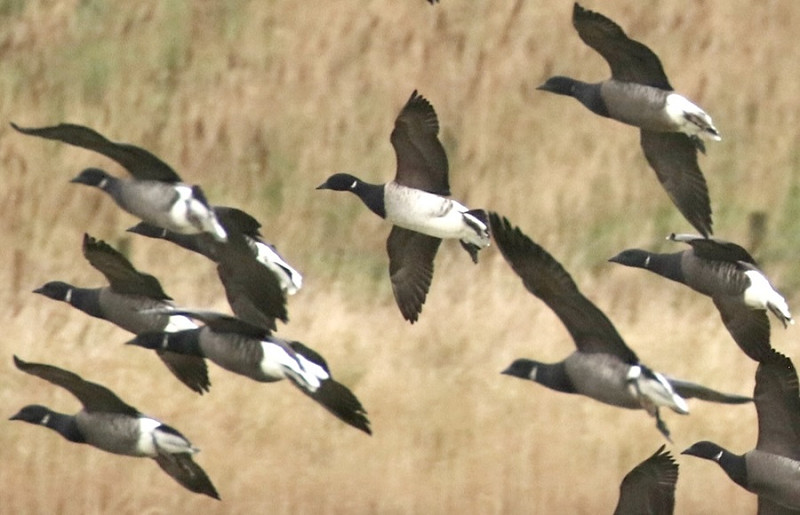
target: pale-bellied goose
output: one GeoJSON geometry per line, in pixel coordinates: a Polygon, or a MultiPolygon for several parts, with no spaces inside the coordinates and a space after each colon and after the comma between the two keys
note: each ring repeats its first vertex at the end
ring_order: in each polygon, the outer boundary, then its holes
{"type": "MultiPolygon", "coordinates": [[[[160,331],[174,331],[198,327],[193,321],[181,314],[142,312],[148,309],[161,308],[167,310],[173,309],[171,299],[163,290],[157,279],[151,275],[140,272],[121,254],[106,243],[85,234],[82,247],[84,256],[94,268],[101,272],[109,282],[109,286],[96,288],[80,288],[61,281],[51,281],[33,291],[47,297],[64,302],[92,316],[109,321],[122,328],[135,334],[160,331]]],[[[173,374],[188,387],[201,394],[210,387],[206,363],[202,358],[184,355],[158,349],[157,354],[173,374]]]]}
{"type": "Polygon", "coordinates": [[[624,342],[608,318],[590,300],[583,296],[566,270],[546,251],[496,213],[489,213],[492,234],[500,251],[529,291],[544,302],[560,319],[574,340],[577,350],[561,362],[550,364],[524,359],[515,360],[503,373],[524,379],[532,380],[557,391],[580,394],[610,405],[633,409],[644,409],[656,419],[658,428],[669,440],[669,432],[659,413],[659,407],[667,407],[680,414],[688,414],[688,406],[684,398],[694,397],[713,402],[736,404],[750,402],[750,398],[720,393],[697,384],[668,377],[645,366],[624,342]]]}
{"type": "Polygon", "coordinates": [[[113,142],[90,128],[74,124],[63,123],[55,126],[38,128],[23,128],[11,122],[12,127],[21,133],[59,141],[97,152],[119,163],[134,177],[130,180],[117,178],[98,168],[87,168],[70,182],[97,187],[107,193],[124,210],[149,223],[183,234],[209,233],[220,241],[225,241],[227,234],[216,218],[199,186],[185,184],[173,169],[150,152],[133,145],[113,142]]]}
{"type": "Polygon", "coordinates": [[[563,76],[552,77],[537,89],[574,97],[593,112],[641,128],[641,144],[645,157],[672,201],[686,219],[705,237],[713,233],[710,202],[707,185],[697,161],[696,149],[705,150],[700,135],[719,140],[720,136],[708,115],[691,101],[673,91],[658,57],[645,45],[629,38],[617,24],[603,15],[586,9],[574,3],[572,22],[580,38],[606,60],[611,69],[611,78],[597,83],[587,83],[563,76]]]}
{"type": "Polygon", "coordinates": [[[153,458],[163,470],[188,490],[219,499],[218,493],[203,469],[193,461],[192,454],[199,452],[183,435],[173,428],[141,413],[135,408],[125,403],[106,387],[85,380],[76,374],[54,366],[23,361],[14,355],[14,363],[18,369],[66,389],[82,403],[83,409],[74,415],[62,414],[40,405],[28,405],[11,418],[50,428],[72,442],[85,443],[111,453],[130,456],[153,458]]]}
{"type": "Polygon", "coordinates": [[[656,253],[638,249],[628,249],[613,257],[609,261],[632,267],[642,268],[687,286],[711,298],[720,313],[725,326],[741,349],[755,361],[770,347],[770,326],[766,311],[771,311],[785,326],[794,322],[784,297],[777,291],[749,253],[737,244],[717,239],[685,234],[671,234],[670,239],[687,243],[692,248],[673,253],[656,253]]]}
{"type": "Polygon", "coordinates": [[[369,184],[349,174],[334,174],[317,188],[351,192],[357,195],[370,210],[393,224],[387,243],[390,276],[396,301],[404,318],[412,323],[418,319],[432,280],[434,259],[442,238],[457,238],[476,263],[479,250],[489,245],[490,239],[484,210],[471,210],[454,200],[444,197],[450,194],[447,156],[438,138],[439,124],[433,106],[415,90],[398,116],[390,138],[397,158],[397,171],[393,181],[383,184],[369,184]]]}

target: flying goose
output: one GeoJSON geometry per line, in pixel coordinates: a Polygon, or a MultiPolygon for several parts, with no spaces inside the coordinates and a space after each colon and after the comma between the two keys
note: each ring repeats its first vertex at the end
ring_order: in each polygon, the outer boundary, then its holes
{"type": "Polygon", "coordinates": [[[758,419],[758,437],[755,449],[740,455],[736,455],[717,444],[709,441],[699,441],[681,453],[715,461],[733,481],[749,491],[758,495],[758,515],[773,515],[793,513],[800,513],[800,392],[797,374],[791,360],[769,347],[761,357],[757,371],[754,398],[758,419]]]}
{"type": "MultiPolygon", "coordinates": [[[[293,295],[302,289],[303,276],[294,268],[279,254],[274,246],[263,241],[260,231],[261,224],[249,214],[237,208],[218,206],[212,208],[223,227],[229,232],[232,226],[243,235],[256,260],[273,273],[278,279],[281,289],[288,295],[293,295]]],[[[152,238],[163,239],[176,244],[186,249],[200,254],[215,262],[219,262],[222,253],[220,248],[222,244],[205,235],[187,235],[172,232],[145,222],[141,222],[127,230],[130,232],[152,238]]]]}
{"type": "Polygon", "coordinates": [[[21,133],[59,141],[97,152],[119,163],[134,177],[130,180],[117,178],[98,168],[87,168],[70,182],[97,187],[107,193],[124,210],[151,224],[184,234],[209,233],[219,241],[226,241],[227,234],[217,220],[201,188],[183,183],[177,173],[168,165],[147,150],[128,144],[112,142],[92,129],[80,125],[63,123],[55,126],[38,128],[23,128],[11,122],[11,126],[21,133]]]}
{"type": "Polygon", "coordinates": [[[653,455],[633,468],[624,478],[620,486],[620,497],[613,515],[673,515],[675,499],[675,489],[678,476],[678,465],[669,451],[665,451],[663,444],[653,455]]]}
{"type": "Polygon", "coordinates": [[[641,128],[641,144],[645,157],[672,201],[686,219],[705,237],[713,233],[710,202],[707,185],[698,164],[696,149],[705,150],[700,136],[721,139],[709,116],[700,107],[673,91],[658,57],[645,45],[629,38],[617,24],[603,15],[586,9],[574,3],[572,22],[580,38],[606,60],[611,69],[611,78],[597,83],[587,83],[563,76],[552,77],[536,89],[574,97],[594,113],[641,128]]]}
{"type": "MultiPolygon", "coordinates": [[[[169,297],[163,290],[158,280],[151,275],[137,271],[125,257],[106,243],[84,234],[82,249],[84,256],[94,268],[101,272],[109,282],[109,286],[96,288],[80,288],[61,281],[50,281],[33,292],[57,300],[65,302],[91,316],[109,321],[122,328],[135,334],[146,332],[183,330],[198,327],[193,321],[185,316],[169,312],[174,308],[169,297]],[[147,313],[142,310],[164,308],[165,313],[147,313]]],[[[203,359],[159,349],[156,353],[173,374],[189,388],[201,394],[210,388],[206,363],[203,359]]]]}
{"type": "Polygon", "coordinates": [[[667,407],[680,414],[688,414],[689,408],[684,398],[694,397],[713,402],[736,404],[750,402],[750,398],[720,393],[700,385],[666,376],[644,365],[622,339],[608,318],[590,300],[583,296],[566,270],[548,253],[505,219],[492,211],[489,216],[492,233],[500,251],[528,290],[543,301],[562,321],[577,346],[577,350],[561,362],[548,364],[526,359],[517,359],[502,373],[534,381],[557,391],[580,394],[610,405],[632,409],[643,409],[656,419],[656,427],[669,440],[669,432],[659,413],[659,407],[667,407]]]}
{"type": "Polygon", "coordinates": [[[757,360],[770,346],[770,325],[766,310],[771,311],[785,327],[794,322],[785,299],[774,287],[749,253],[737,244],[717,239],[685,234],[671,234],[668,239],[689,244],[691,248],[676,253],[655,253],[639,249],[628,249],[613,257],[609,261],[632,267],[642,268],[685,285],[711,298],[719,311],[725,326],[741,349],[752,359],[757,360]]]}
{"type": "Polygon", "coordinates": [[[390,139],[396,153],[397,167],[395,179],[384,184],[369,184],[349,174],[339,173],[333,175],[317,188],[351,192],[357,195],[371,211],[393,224],[387,243],[390,276],[396,301],[404,318],[412,323],[418,319],[432,279],[434,259],[442,238],[457,238],[476,264],[479,250],[489,245],[490,239],[484,210],[471,210],[454,200],[443,197],[450,195],[447,156],[437,136],[439,129],[437,116],[431,104],[415,90],[397,117],[390,139]]]}
{"type": "Polygon", "coordinates": [[[150,349],[160,349],[208,359],[221,367],[259,382],[273,382],[286,379],[342,421],[366,433],[372,434],[366,412],[360,402],[348,388],[334,380],[325,360],[319,354],[297,341],[288,341],[272,336],[269,330],[248,323],[240,319],[219,313],[197,310],[181,310],[177,312],[201,321],[207,325],[199,328],[170,333],[160,332],[141,334],[126,343],[150,349]]]}
{"type": "Polygon", "coordinates": [[[41,378],[55,385],[65,388],[81,402],[83,409],[74,415],[61,414],[41,405],[29,405],[10,418],[50,428],[72,442],[85,443],[111,453],[130,456],[153,458],[163,470],[188,490],[219,499],[217,491],[202,468],[193,461],[192,454],[199,452],[183,435],[173,428],[141,413],[135,408],[125,403],[110,390],[98,384],[84,380],[76,374],[51,365],[26,362],[14,355],[14,363],[19,370],[41,378]]]}

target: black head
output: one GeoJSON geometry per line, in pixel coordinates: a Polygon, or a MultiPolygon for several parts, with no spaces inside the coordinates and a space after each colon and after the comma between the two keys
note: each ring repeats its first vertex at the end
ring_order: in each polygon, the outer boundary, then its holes
{"type": "Polygon", "coordinates": [[[651,253],[644,250],[636,249],[629,249],[621,252],[607,261],[631,267],[648,268],[651,255],[651,253]]]}
{"type": "Polygon", "coordinates": [[[541,363],[531,360],[522,358],[514,361],[511,365],[501,372],[503,374],[530,380],[535,380],[537,368],[541,363]]]}
{"type": "Polygon", "coordinates": [[[142,235],[147,237],[154,238],[165,239],[168,233],[167,229],[152,225],[145,222],[140,222],[140,223],[127,229],[127,231],[132,233],[142,235]]]}
{"type": "Polygon", "coordinates": [[[709,441],[699,441],[682,452],[681,454],[690,455],[718,462],[723,452],[723,448],[717,444],[709,441]]]}
{"type": "Polygon", "coordinates": [[[74,287],[67,283],[60,281],[51,281],[34,290],[33,293],[41,294],[52,299],[62,301],[68,302],[69,298],[74,287]]]}
{"type": "Polygon", "coordinates": [[[549,78],[546,82],[537,87],[536,89],[563,95],[575,96],[577,81],[571,78],[563,76],[555,76],[549,78]]]}
{"type": "Polygon", "coordinates": [[[327,189],[337,191],[354,191],[361,181],[357,178],[349,174],[343,173],[338,173],[331,176],[323,183],[315,189],[327,189]]]}
{"type": "Polygon", "coordinates": [[[47,407],[39,405],[28,405],[23,408],[8,420],[18,420],[38,425],[45,425],[47,419],[53,412],[47,407]]]}
{"type": "Polygon", "coordinates": [[[104,184],[111,176],[101,169],[95,168],[87,168],[80,173],[77,177],[74,178],[69,182],[74,183],[83,184],[102,188],[104,184]]]}

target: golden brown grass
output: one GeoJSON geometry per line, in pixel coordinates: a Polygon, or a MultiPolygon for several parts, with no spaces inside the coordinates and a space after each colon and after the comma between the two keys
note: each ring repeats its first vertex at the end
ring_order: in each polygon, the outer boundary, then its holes
{"type": "MultiPolygon", "coordinates": [[[[452,241],[441,248],[434,284],[419,324],[404,324],[390,295],[383,247],[388,228],[351,197],[313,190],[333,171],[349,170],[375,183],[392,177],[395,160],[387,138],[398,110],[415,87],[431,100],[439,113],[455,196],[469,205],[499,210],[561,260],[644,360],[659,369],[730,392],[751,393],[755,365],[736,350],[708,299],[644,272],[612,267],[604,260],[625,247],[671,248],[662,238],[670,232],[691,230],[668,201],[640,154],[636,130],[592,115],[573,100],[535,91],[535,86],[556,72],[590,80],[608,75],[604,61],[581,43],[570,24],[571,1],[445,0],[434,8],[421,0],[383,0],[182,2],[0,1],[0,193],[5,242],[0,249],[0,301],[6,310],[0,358],[0,404],[5,417],[31,402],[68,412],[79,408],[69,394],[13,369],[11,355],[60,365],[111,387],[127,401],[180,429],[204,451],[197,458],[221,491],[222,503],[186,492],[148,461],[124,458],[68,443],[55,434],[20,423],[3,423],[0,432],[2,509],[10,513],[514,513],[610,513],[623,475],[663,443],[650,418],[498,375],[516,356],[558,361],[573,347],[556,317],[525,290],[493,247],[476,268],[452,241]],[[227,309],[211,264],[161,242],[132,238],[122,231],[135,222],[99,192],[66,183],[86,165],[101,165],[122,173],[98,155],[14,133],[7,121],[33,126],[69,121],[94,127],[111,138],[143,145],[173,165],[189,181],[203,184],[213,203],[241,206],[265,223],[264,232],[306,276],[306,288],[290,302],[291,321],[279,334],[306,342],[326,356],[338,378],[354,390],[370,412],[375,434],[371,439],[335,420],[287,384],[260,385],[211,366],[213,391],[200,398],[181,386],[144,350],[121,347],[127,333],[29,291],[51,279],[98,286],[103,280],[79,255],[82,232],[129,246],[135,265],[156,275],[180,304],[227,309]]],[[[767,211],[769,235],[758,253],[771,276],[796,305],[800,280],[795,259],[798,243],[797,65],[800,6],[795,1],[586,1],[659,53],[673,84],[711,112],[725,139],[700,159],[712,196],[717,235],[746,243],[749,213],[767,211]]],[[[674,434],[674,454],[699,439],[713,439],[739,452],[755,443],[755,409],[692,402],[692,416],[664,415],[674,434]]],[[[709,462],[679,457],[678,513],[752,513],[756,501],[709,462]]],[[[775,331],[774,346],[796,359],[796,328],[775,331]]]]}

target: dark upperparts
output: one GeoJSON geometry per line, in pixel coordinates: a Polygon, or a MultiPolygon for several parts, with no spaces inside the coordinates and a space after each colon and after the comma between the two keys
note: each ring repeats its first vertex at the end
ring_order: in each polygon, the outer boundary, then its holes
{"type": "Polygon", "coordinates": [[[594,113],[606,117],[610,117],[607,107],[601,95],[600,83],[588,83],[564,76],[555,76],[550,78],[544,83],[536,88],[539,90],[547,91],[552,93],[574,97],[594,113]]]}

